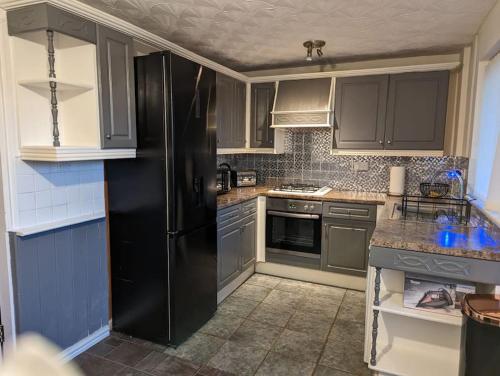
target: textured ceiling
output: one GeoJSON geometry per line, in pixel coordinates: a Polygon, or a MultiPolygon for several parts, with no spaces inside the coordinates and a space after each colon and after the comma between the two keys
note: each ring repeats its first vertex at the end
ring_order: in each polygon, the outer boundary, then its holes
{"type": "Polygon", "coordinates": [[[296,66],[305,65],[305,50],[301,43],[308,39],[324,39],[327,43],[322,60],[315,59],[314,64],[366,57],[406,55],[453,50],[470,42],[480,23],[497,0],[264,0],[81,0],[86,3],[126,20],[201,55],[239,71],[282,66],[296,66]]]}

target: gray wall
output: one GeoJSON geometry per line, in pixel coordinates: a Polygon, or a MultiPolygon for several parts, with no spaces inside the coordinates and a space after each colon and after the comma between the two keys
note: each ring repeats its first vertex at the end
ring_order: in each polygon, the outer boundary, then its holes
{"type": "Polygon", "coordinates": [[[28,236],[21,237],[11,234],[14,291],[15,297],[16,324],[18,333],[33,331],[43,335],[62,348],[67,348],[108,324],[108,267],[106,251],[106,239],[105,220],[101,219],[28,236]]]}
{"type": "Polygon", "coordinates": [[[468,159],[459,157],[393,157],[371,156],[346,156],[330,155],[331,145],[331,130],[287,130],[285,140],[285,153],[278,155],[242,154],[230,155],[219,155],[216,163],[228,162],[232,167],[243,169],[248,168],[257,170],[259,184],[276,184],[282,181],[291,182],[311,182],[320,185],[327,185],[340,190],[353,190],[379,192],[387,192],[389,184],[389,170],[391,166],[406,166],[406,188],[408,193],[417,193],[420,182],[431,178],[435,171],[442,169],[457,168],[467,171],[468,159]],[[368,162],[368,171],[353,171],[353,162],[368,162]]]}

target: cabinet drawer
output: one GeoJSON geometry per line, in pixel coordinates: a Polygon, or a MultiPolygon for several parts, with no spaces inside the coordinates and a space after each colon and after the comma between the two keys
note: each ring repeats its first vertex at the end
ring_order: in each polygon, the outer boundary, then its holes
{"type": "Polygon", "coordinates": [[[376,221],[376,206],[374,205],[355,204],[345,203],[323,203],[323,216],[325,217],[347,219],[355,220],[372,221],[376,221]]]}
{"type": "Polygon", "coordinates": [[[241,205],[237,204],[217,211],[217,218],[218,228],[222,228],[240,219],[241,211],[241,205]]]}
{"type": "Polygon", "coordinates": [[[256,199],[252,199],[252,200],[245,202],[241,204],[241,211],[243,216],[246,216],[255,213],[257,210],[257,201],[256,199]]]}

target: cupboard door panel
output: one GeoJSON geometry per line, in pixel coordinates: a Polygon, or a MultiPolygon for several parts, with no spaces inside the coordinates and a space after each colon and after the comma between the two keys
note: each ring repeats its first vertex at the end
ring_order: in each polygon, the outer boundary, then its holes
{"type": "Polygon", "coordinates": [[[386,107],[387,99],[388,75],[377,75],[375,76],[351,77],[339,78],[336,80],[335,103],[334,109],[335,115],[335,129],[334,148],[343,149],[383,149],[386,107]]]}
{"type": "Polygon", "coordinates": [[[241,251],[240,251],[242,235],[241,234],[241,224],[239,221],[234,224],[218,231],[218,288],[219,290],[237,277],[241,272],[241,251]]]}
{"type": "Polygon", "coordinates": [[[445,71],[438,72],[426,72],[399,74],[390,76],[387,118],[385,138],[385,147],[389,149],[412,150],[442,150],[444,145],[444,133],[446,118],[448,83],[449,72],[445,71]]]}
{"type": "Polygon", "coordinates": [[[133,41],[131,37],[98,25],[98,40],[97,44],[100,100],[101,142],[103,148],[133,148],[137,147],[136,132],[135,91],[133,54],[133,41]]]}
{"type": "Polygon", "coordinates": [[[274,148],[274,129],[270,127],[272,123],[272,119],[271,112],[273,108],[275,93],[275,82],[269,83],[251,84],[251,114],[250,118],[251,126],[251,135],[250,146],[253,148],[274,148]]]}
{"type": "Polygon", "coordinates": [[[244,220],[242,227],[242,242],[241,246],[242,252],[242,270],[244,270],[250,266],[255,262],[256,256],[256,217],[257,216],[253,215],[244,220]]]}

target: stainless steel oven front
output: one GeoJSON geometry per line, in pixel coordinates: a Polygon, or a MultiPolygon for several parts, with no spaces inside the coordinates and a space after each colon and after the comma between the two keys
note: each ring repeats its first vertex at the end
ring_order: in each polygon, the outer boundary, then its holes
{"type": "Polygon", "coordinates": [[[301,266],[319,267],[321,254],[321,223],[322,203],[319,201],[273,198],[268,198],[266,206],[266,260],[273,262],[278,262],[301,266]]]}

